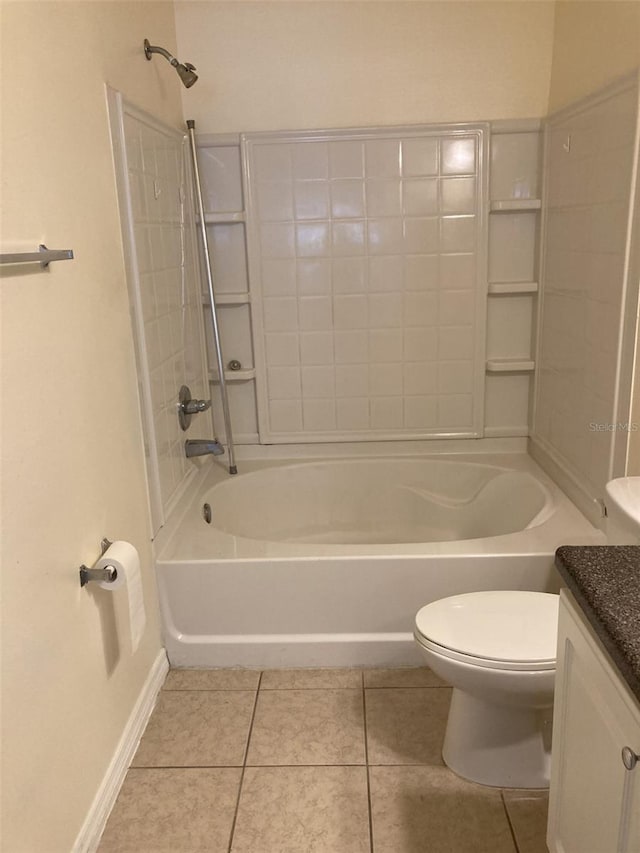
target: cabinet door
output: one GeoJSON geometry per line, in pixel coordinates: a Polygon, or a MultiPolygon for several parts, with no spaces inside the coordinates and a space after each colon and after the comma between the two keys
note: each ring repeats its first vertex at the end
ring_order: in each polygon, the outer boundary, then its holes
{"type": "Polygon", "coordinates": [[[633,770],[626,770],[621,757],[622,747],[629,746],[637,753],[640,749],[640,715],[634,701],[603,654],[596,646],[590,631],[563,595],[559,631],[559,648],[554,723],[549,825],[549,848],[558,853],[639,853],[640,765],[633,770]]]}
{"type": "MultiPolygon", "coordinates": [[[[627,788],[621,823],[620,846],[621,853],[640,853],[640,760],[632,771],[628,771],[627,788]]],[[[636,752],[640,754],[640,746],[636,747],[636,752]]]]}

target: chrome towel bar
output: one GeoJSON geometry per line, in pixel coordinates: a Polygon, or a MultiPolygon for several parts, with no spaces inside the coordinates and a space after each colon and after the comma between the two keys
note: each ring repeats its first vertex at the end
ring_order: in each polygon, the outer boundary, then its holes
{"type": "Polygon", "coordinates": [[[73,250],[68,249],[54,250],[49,249],[43,244],[39,244],[39,252],[33,252],[11,253],[0,254],[0,264],[40,263],[43,268],[47,268],[50,262],[62,260],[69,260],[74,258],[73,250]]]}

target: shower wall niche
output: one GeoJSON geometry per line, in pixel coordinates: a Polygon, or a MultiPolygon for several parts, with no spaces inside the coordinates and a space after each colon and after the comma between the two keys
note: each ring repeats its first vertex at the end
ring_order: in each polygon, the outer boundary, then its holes
{"type": "MultiPolygon", "coordinates": [[[[537,280],[537,247],[539,207],[539,124],[538,120],[486,124],[212,136],[199,136],[198,144],[214,270],[214,280],[225,358],[241,368],[226,372],[236,443],[265,443],[399,438],[527,436],[537,280]]],[[[209,372],[216,398],[216,372],[209,372]]]]}
{"type": "MultiPolygon", "coordinates": [[[[239,136],[232,135],[198,136],[198,154],[207,229],[212,261],[218,319],[223,353],[228,366],[231,362],[236,369],[227,369],[225,374],[235,443],[258,443],[258,433],[255,388],[255,364],[253,352],[252,329],[246,242],[246,220],[239,136]]],[[[205,329],[209,359],[209,376],[215,412],[222,411],[214,347],[212,339],[209,296],[203,289],[202,302],[205,314],[205,329]]]]}

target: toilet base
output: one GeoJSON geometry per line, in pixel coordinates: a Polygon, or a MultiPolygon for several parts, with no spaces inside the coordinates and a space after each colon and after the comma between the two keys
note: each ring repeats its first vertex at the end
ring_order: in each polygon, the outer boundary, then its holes
{"type": "Polygon", "coordinates": [[[549,786],[552,708],[537,709],[491,704],[454,688],[442,753],[445,764],[459,776],[484,785],[499,787],[530,788],[544,788],[549,786]]]}

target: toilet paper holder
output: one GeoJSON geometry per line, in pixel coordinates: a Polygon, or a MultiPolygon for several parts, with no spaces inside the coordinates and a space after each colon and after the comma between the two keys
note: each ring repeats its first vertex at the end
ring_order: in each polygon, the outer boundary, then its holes
{"type": "MultiPolygon", "coordinates": [[[[115,581],[117,577],[117,569],[113,566],[108,566],[99,569],[86,567],[83,563],[79,568],[80,582],[80,586],[83,587],[89,582],[96,581],[111,583],[115,581]]],[[[105,537],[101,542],[101,557],[107,550],[111,546],[112,542],[105,537]]]]}

